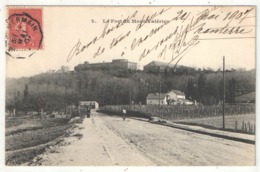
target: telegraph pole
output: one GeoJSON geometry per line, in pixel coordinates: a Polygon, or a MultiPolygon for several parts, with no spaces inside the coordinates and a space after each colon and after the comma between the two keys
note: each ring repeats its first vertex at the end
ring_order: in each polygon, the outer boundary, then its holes
{"type": "Polygon", "coordinates": [[[130,83],[129,90],[129,104],[131,107],[132,96],[131,89],[131,85],[130,83]]]}
{"type": "Polygon", "coordinates": [[[223,56],[223,129],[225,129],[225,56],[223,56]]]}
{"type": "Polygon", "coordinates": [[[161,67],[159,67],[159,115],[161,118],[161,67]]]}
{"type": "Polygon", "coordinates": [[[161,99],[160,101],[161,98],[161,77],[159,72],[159,116],[160,114],[161,99]]]}

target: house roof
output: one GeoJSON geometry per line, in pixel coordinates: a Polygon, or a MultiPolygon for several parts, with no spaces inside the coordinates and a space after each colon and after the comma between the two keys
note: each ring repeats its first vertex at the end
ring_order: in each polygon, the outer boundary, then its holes
{"type": "Polygon", "coordinates": [[[255,92],[250,92],[252,93],[249,93],[238,96],[235,97],[235,102],[254,102],[255,100],[255,92]]]}
{"type": "Polygon", "coordinates": [[[167,94],[165,93],[160,93],[162,94],[156,93],[151,93],[147,95],[147,99],[151,99],[155,100],[159,99],[158,100],[160,99],[158,98],[163,99],[165,98],[167,94]]]}
{"type": "Polygon", "coordinates": [[[99,102],[93,101],[79,101],[79,103],[97,103],[99,102]]]}
{"type": "Polygon", "coordinates": [[[171,92],[173,92],[177,95],[185,96],[186,95],[182,92],[178,90],[171,90],[171,92]]]}
{"type": "Polygon", "coordinates": [[[153,61],[144,66],[160,66],[164,67],[169,66],[169,67],[173,67],[176,66],[168,63],[157,61],[153,61]]]}

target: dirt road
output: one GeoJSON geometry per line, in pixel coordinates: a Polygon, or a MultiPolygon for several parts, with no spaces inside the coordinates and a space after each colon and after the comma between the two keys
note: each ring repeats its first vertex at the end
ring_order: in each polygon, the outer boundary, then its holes
{"type": "Polygon", "coordinates": [[[103,115],[95,112],[90,118],[86,118],[74,135],[79,136],[84,135],[79,140],[74,137],[70,137],[65,139],[64,143],[71,143],[68,145],[56,146],[52,148],[44,154],[38,157],[37,165],[54,165],[63,166],[69,165],[92,166],[112,166],[116,165],[125,166],[145,166],[149,165],[156,166],[198,166],[214,166],[219,165],[223,166],[228,165],[232,166],[235,165],[243,166],[255,164],[255,146],[253,145],[204,135],[154,124],[127,118],[124,122],[121,117],[103,115]]]}

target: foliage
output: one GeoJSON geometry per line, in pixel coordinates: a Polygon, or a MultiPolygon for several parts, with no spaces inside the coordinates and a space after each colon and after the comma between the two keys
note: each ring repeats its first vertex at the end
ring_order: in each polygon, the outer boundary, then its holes
{"type": "Polygon", "coordinates": [[[72,126],[66,123],[69,121],[65,119],[53,119],[41,120],[38,118],[24,118],[18,117],[20,118],[10,118],[6,119],[6,127],[5,151],[6,149],[5,156],[6,156],[5,160],[7,165],[18,165],[32,160],[35,156],[44,152],[45,148],[50,145],[54,145],[57,139],[58,138],[66,133],[66,130],[72,126]]]}
{"type": "MultiPolygon", "coordinates": [[[[222,106],[220,105],[196,105],[198,106],[192,105],[171,105],[161,106],[161,108],[157,105],[123,105],[119,106],[105,106],[100,109],[102,110],[110,112],[120,113],[123,109],[134,112],[140,112],[146,115],[159,117],[170,120],[179,120],[184,119],[199,118],[208,117],[221,116],[222,114],[222,106]]],[[[254,114],[255,112],[255,104],[226,104],[225,109],[226,115],[230,115],[249,114],[254,114]]]]}
{"type": "MultiPolygon", "coordinates": [[[[206,104],[215,104],[223,100],[222,71],[214,71],[211,69],[198,69],[180,66],[175,69],[166,68],[164,72],[160,73],[161,77],[159,77],[159,73],[146,73],[142,71],[137,71],[125,70],[114,68],[68,72],[54,73],[45,73],[30,77],[26,77],[15,79],[7,78],[6,85],[6,109],[11,110],[15,109],[18,111],[39,111],[42,109],[49,111],[54,111],[63,109],[67,106],[72,104],[77,105],[80,100],[96,100],[101,105],[113,105],[130,104],[130,102],[145,104],[146,100],[146,96],[150,93],[154,93],[159,92],[159,85],[161,81],[161,92],[163,93],[174,89],[182,91],[186,93],[186,98],[191,100],[206,104]]],[[[255,91],[255,70],[248,71],[242,70],[233,70],[231,71],[226,71],[226,102],[232,103],[236,94],[235,90],[240,90],[240,95],[245,91],[255,91]]]]}
{"type": "MultiPolygon", "coordinates": [[[[247,114],[245,115],[241,114],[243,115],[238,115],[226,116],[225,119],[225,129],[228,130],[239,132],[251,133],[255,133],[255,122],[256,122],[255,118],[255,114],[247,114]],[[253,125],[252,130],[245,131],[244,127],[242,126],[246,124],[248,128],[248,126],[253,125]]],[[[223,129],[223,120],[222,116],[216,116],[218,117],[201,118],[185,119],[177,121],[179,123],[186,124],[195,125],[211,128],[223,129]]]]}

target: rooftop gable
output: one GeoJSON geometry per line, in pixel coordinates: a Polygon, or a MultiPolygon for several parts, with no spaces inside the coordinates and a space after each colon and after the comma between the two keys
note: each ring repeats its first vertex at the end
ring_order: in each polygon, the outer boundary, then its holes
{"type": "Polygon", "coordinates": [[[169,92],[174,92],[176,95],[185,96],[184,92],[182,92],[178,90],[172,90],[169,92]]]}
{"type": "Polygon", "coordinates": [[[156,93],[151,93],[147,95],[147,99],[151,99],[156,100],[162,99],[161,100],[165,98],[167,95],[166,93],[160,93],[162,94],[156,93]]]}
{"type": "Polygon", "coordinates": [[[169,66],[170,67],[174,67],[175,65],[163,62],[157,61],[153,61],[144,66],[158,66],[165,67],[169,66]]]}
{"type": "Polygon", "coordinates": [[[235,101],[238,102],[254,102],[255,100],[256,93],[254,92],[250,92],[252,93],[248,93],[238,96],[235,97],[235,101]]]}

